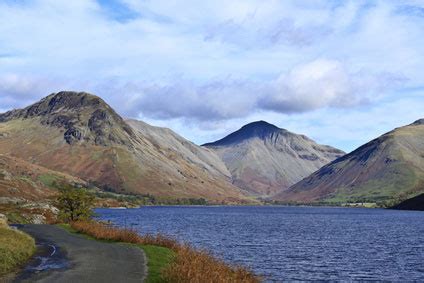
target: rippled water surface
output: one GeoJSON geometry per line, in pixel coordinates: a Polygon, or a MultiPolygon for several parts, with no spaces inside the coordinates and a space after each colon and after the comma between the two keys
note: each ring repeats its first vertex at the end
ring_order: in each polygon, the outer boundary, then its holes
{"type": "Polygon", "coordinates": [[[265,276],[269,281],[292,280],[359,280],[424,281],[424,212],[397,211],[376,209],[295,207],[266,207],[144,207],[137,209],[118,210],[110,209],[97,209],[100,219],[109,220],[121,226],[131,227],[142,233],[162,233],[174,236],[181,240],[189,242],[199,247],[207,248],[227,261],[249,266],[256,272],[265,276]]]}

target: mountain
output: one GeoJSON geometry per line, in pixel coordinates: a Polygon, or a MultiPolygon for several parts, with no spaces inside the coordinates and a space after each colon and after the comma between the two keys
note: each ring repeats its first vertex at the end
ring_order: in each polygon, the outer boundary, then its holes
{"type": "Polygon", "coordinates": [[[231,174],[234,184],[254,195],[261,196],[269,196],[282,191],[336,158],[341,156],[345,153],[329,146],[320,145],[303,135],[298,135],[277,127],[264,121],[258,121],[246,125],[237,131],[215,142],[204,144],[204,147],[214,150],[221,158],[227,166],[231,174]]]}
{"type": "Polygon", "coordinates": [[[200,147],[185,139],[169,129],[165,128],[154,127],[140,121],[132,120],[126,121],[134,131],[141,146],[144,152],[139,157],[140,164],[148,164],[153,169],[143,177],[144,182],[148,182],[148,177],[152,182],[150,186],[154,187],[158,180],[162,180],[166,185],[163,189],[165,194],[170,191],[174,195],[184,197],[202,197],[208,199],[235,201],[246,200],[240,189],[234,186],[230,182],[230,174],[225,165],[215,153],[205,148],[200,147]]]}
{"type": "MultiPolygon", "coordinates": [[[[169,159],[178,161],[178,163],[187,162],[195,164],[199,167],[213,175],[230,177],[230,174],[224,163],[221,160],[213,151],[196,145],[180,136],[168,128],[155,127],[141,121],[131,119],[126,121],[135,131],[140,138],[144,140],[153,142],[152,145],[163,154],[169,157],[169,159]],[[177,160],[179,158],[185,161],[177,160]]],[[[173,166],[176,164],[167,164],[173,166]]]]}
{"type": "MultiPolygon", "coordinates": [[[[68,144],[84,143],[105,146],[115,144],[129,145],[128,142],[134,135],[133,131],[115,111],[100,98],[87,93],[63,92],[59,92],[48,96],[40,101],[23,109],[13,110],[0,115],[0,123],[11,122],[22,122],[24,126],[29,124],[38,123],[50,129],[59,129],[63,140],[68,144]]],[[[34,133],[29,132],[30,135],[34,133]]]]}
{"type": "Polygon", "coordinates": [[[381,136],[360,147],[354,151],[330,163],[293,186],[288,190],[277,195],[276,199],[284,201],[313,202],[318,201],[333,202],[337,203],[344,202],[383,202],[415,195],[420,192],[424,192],[424,118],[409,125],[396,129],[381,136]]]}
{"type": "Polygon", "coordinates": [[[410,199],[408,199],[393,207],[392,206],[393,209],[406,210],[415,210],[424,211],[424,193],[410,199]]]}
{"type": "Polygon", "coordinates": [[[50,95],[38,102],[23,109],[13,110],[0,115],[0,154],[7,154],[50,169],[78,177],[107,191],[130,194],[148,194],[164,198],[204,198],[212,202],[243,202],[248,199],[239,189],[230,183],[229,173],[218,157],[211,151],[192,144],[169,130],[150,127],[146,124],[133,121],[127,122],[99,97],[83,92],[58,92],[50,95]]]}

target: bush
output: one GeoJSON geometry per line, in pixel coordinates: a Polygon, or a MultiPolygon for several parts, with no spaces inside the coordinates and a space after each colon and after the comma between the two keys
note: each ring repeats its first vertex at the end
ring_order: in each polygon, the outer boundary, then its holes
{"type": "Polygon", "coordinates": [[[57,201],[59,210],[59,219],[67,223],[71,222],[91,219],[93,215],[92,208],[94,204],[95,197],[84,189],[76,188],[66,184],[61,186],[60,193],[57,201]]]}

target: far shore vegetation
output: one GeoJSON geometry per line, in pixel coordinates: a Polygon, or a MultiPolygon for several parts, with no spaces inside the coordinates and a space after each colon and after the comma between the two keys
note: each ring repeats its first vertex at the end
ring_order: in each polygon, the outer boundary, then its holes
{"type": "Polygon", "coordinates": [[[404,201],[417,195],[417,194],[401,194],[389,197],[372,198],[362,197],[357,197],[343,198],[311,202],[289,202],[270,200],[263,200],[265,205],[276,205],[299,206],[320,206],[343,207],[351,207],[374,208],[391,208],[403,202],[404,201]]]}

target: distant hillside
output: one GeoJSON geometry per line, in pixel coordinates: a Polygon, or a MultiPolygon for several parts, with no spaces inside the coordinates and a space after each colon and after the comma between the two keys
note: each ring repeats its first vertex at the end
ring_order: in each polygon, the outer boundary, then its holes
{"type": "Polygon", "coordinates": [[[407,210],[415,210],[424,211],[424,194],[421,194],[417,196],[410,199],[406,200],[399,204],[391,208],[394,208],[392,209],[407,210]]]}
{"type": "Polygon", "coordinates": [[[48,96],[40,101],[23,109],[13,110],[0,115],[0,153],[11,155],[53,170],[76,176],[105,190],[121,193],[148,194],[165,198],[205,198],[212,202],[240,203],[248,200],[241,190],[231,184],[229,174],[225,166],[213,152],[199,147],[185,140],[169,130],[156,129],[134,121],[127,123],[108,105],[98,97],[84,92],[59,92],[48,96]]]}
{"type": "Polygon", "coordinates": [[[259,121],[245,125],[239,130],[216,142],[204,144],[204,146],[213,150],[219,155],[227,166],[231,174],[234,184],[257,196],[269,196],[282,191],[336,158],[341,156],[345,153],[329,146],[320,145],[303,135],[298,135],[285,130],[263,121],[259,121]]]}
{"type": "Polygon", "coordinates": [[[51,205],[53,204],[52,200],[56,197],[58,192],[56,185],[66,183],[78,186],[84,186],[85,182],[82,180],[63,173],[47,169],[41,166],[35,165],[18,158],[4,155],[0,155],[0,209],[1,213],[6,214],[11,222],[24,222],[43,223],[55,219],[57,211],[57,209],[51,205]]]}
{"type": "Polygon", "coordinates": [[[417,121],[410,125],[395,129],[364,145],[352,152],[330,163],[285,191],[276,196],[276,199],[283,201],[290,201],[307,202],[322,201],[339,203],[344,202],[383,202],[415,195],[420,192],[424,192],[424,119],[417,121]]]}
{"type": "Polygon", "coordinates": [[[56,193],[55,185],[64,182],[74,184],[86,184],[83,180],[63,173],[47,169],[41,166],[35,165],[18,158],[4,155],[0,155],[0,204],[13,203],[24,203],[27,201],[34,201],[47,200],[56,193]]]}

